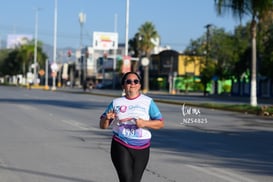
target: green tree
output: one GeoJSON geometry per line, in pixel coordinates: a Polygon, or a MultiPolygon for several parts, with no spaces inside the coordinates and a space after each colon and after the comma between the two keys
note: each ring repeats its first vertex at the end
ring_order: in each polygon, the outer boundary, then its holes
{"type": "Polygon", "coordinates": [[[237,59],[236,60],[236,56],[234,48],[234,38],[232,34],[230,33],[225,32],[223,28],[219,29],[215,28],[211,36],[210,47],[211,47],[210,52],[211,57],[215,62],[215,74],[218,78],[219,79],[227,79],[231,76],[234,65],[237,59]]]}
{"type": "Polygon", "coordinates": [[[12,51],[9,51],[9,52],[2,65],[3,71],[2,73],[5,75],[15,75],[20,73],[20,61],[17,56],[18,54],[18,50],[16,49],[12,51]]]}
{"type": "Polygon", "coordinates": [[[34,55],[34,46],[32,45],[22,45],[20,48],[18,55],[18,57],[21,61],[21,63],[22,67],[21,65],[23,75],[27,76],[26,75],[26,74],[30,69],[31,64],[33,63],[34,55]]]}
{"type": "Polygon", "coordinates": [[[138,33],[136,35],[138,38],[138,44],[137,42],[138,49],[140,52],[140,54],[149,57],[150,55],[152,50],[154,49],[155,45],[153,42],[153,40],[159,39],[159,35],[153,23],[151,22],[146,22],[138,29],[138,33]]]}
{"type": "MultiPolygon", "coordinates": [[[[1,71],[3,75],[13,75],[22,74],[26,76],[26,72],[30,71],[31,64],[35,63],[34,62],[34,43],[33,41],[28,44],[26,44],[19,46],[14,49],[11,49],[7,50],[2,53],[4,55],[0,57],[1,58],[2,58],[0,62],[0,73],[1,71]]],[[[42,43],[38,42],[37,52],[37,56],[38,70],[40,67],[40,69],[44,68],[46,58],[47,58],[46,54],[42,51],[42,47],[41,49],[42,43]]]]}
{"type": "Polygon", "coordinates": [[[202,35],[201,37],[196,39],[197,40],[191,40],[190,46],[187,47],[184,52],[186,55],[195,56],[199,56],[201,57],[200,64],[202,65],[201,67],[200,74],[201,82],[203,86],[204,95],[206,95],[207,89],[207,85],[211,80],[215,72],[215,68],[213,64],[212,65],[212,60],[207,53],[208,53],[208,47],[207,43],[208,43],[207,39],[208,39],[207,35],[202,35]]]}
{"type": "Polygon", "coordinates": [[[207,39],[207,35],[203,35],[199,38],[195,40],[191,40],[191,42],[184,52],[185,54],[190,55],[194,55],[203,57],[202,64],[205,65],[206,61],[206,56],[210,65],[207,68],[204,66],[202,70],[201,69],[202,81],[205,90],[205,83],[211,81],[212,76],[216,76],[218,79],[223,80],[233,78],[234,74],[238,79],[242,75],[249,70],[249,63],[247,57],[249,46],[250,32],[246,30],[248,30],[248,26],[244,27],[240,25],[235,29],[234,34],[226,31],[222,28],[212,27],[209,36],[209,42],[207,39]],[[206,54],[208,51],[208,55],[206,54]]]}
{"type": "Polygon", "coordinates": [[[272,80],[273,80],[273,74],[272,70],[273,64],[273,49],[272,51],[273,43],[273,23],[269,28],[267,32],[267,36],[265,41],[264,42],[264,48],[263,52],[264,52],[261,57],[261,61],[260,66],[261,74],[265,76],[266,76],[272,80]]]}
{"type": "Polygon", "coordinates": [[[0,76],[4,76],[4,72],[6,71],[5,66],[4,68],[5,61],[7,58],[10,51],[11,50],[5,49],[1,49],[0,52],[0,76]]]}
{"type": "Polygon", "coordinates": [[[235,28],[234,34],[233,37],[234,41],[232,45],[234,49],[234,58],[236,61],[234,62],[232,74],[233,75],[239,80],[242,75],[249,69],[251,65],[250,66],[251,59],[249,59],[251,54],[251,52],[249,51],[251,48],[249,41],[251,39],[250,30],[249,32],[250,27],[250,23],[245,26],[239,25],[239,26],[235,28]]]}
{"type": "Polygon", "coordinates": [[[272,10],[273,5],[273,1],[271,0],[264,0],[260,1],[254,0],[215,0],[216,9],[218,14],[221,15],[226,11],[226,12],[231,11],[233,15],[235,18],[239,18],[240,20],[245,16],[246,16],[250,15],[251,19],[251,31],[252,59],[251,78],[251,87],[250,102],[251,106],[256,106],[257,104],[256,72],[256,66],[257,58],[256,53],[257,55],[256,44],[256,37],[257,21],[262,18],[266,16],[269,11],[272,10]]]}
{"type": "Polygon", "coordinates": [[[261,19],[260,20],[258,26],[259,30],[257,36],[258,39],[257,44],[258,49],[260,52],[258,59],[258,63],[259,73],[264,77],[271,78],[269,79],[273,80],[272,65],[273,67],[273,56],[272,58],[273,52],[272,48],[273,46],[273,10],[267,13],[267,16],[265,16],[261,19]]]}
{"type": "Polygon", "coordinates": [[[129,40],[129,51],[131,54],[131,56],[135,57],[150,56],[152,50],[154,49],[155,45],[153,42],[153,40],[155,40],[159,39],[160,36],[159,35],[155,28],[155,26],[151,23],[153,22],[145,22],[145,23],[140,26],[142,27],[139,27],[138,31],[134,36],[133,38],[129,40]]]}
{"type": "Polygon", "coordinates": [[[215,54],[214,56],[212,56],[213,54],[212,50],[214,49],[212,42],[214,34],[212,30],[208,28],[206,33],[196,40],[191,40],[191,43],[189,47],[188,46],[184,52],[184,53],[189,55],[193,55],[200,56],[201,58],[201,67],[200,74],[201,82],[203,86],[204,96],[207,94],[207,86],[208,84],[212,79],[215,74],[216,68],[215,54]]]}
{"type": "Polygon", "coordinates": [[[131,55],[131,56],[136,57],[140,57],[139,51],[138,46],[139,48],[138,43],[138,39],[139,37],[137,32],[133,38],[129,40],[129,51],[131,55]]]}
{"type": "MultiPolygon", "coordinates": [[[[144,22],[146,23],[142,24],[135,35],[134,39],[131,41],[131,45],[135,46],[137,46],[132,48],[138,56],[139,57],[146,57],[150,58],[152,50],[153,50],[155,46],[154,42],[155,40],[159,40],[159,35],[153,23],[151,22],[144,22]]],[[[149,68],[150,67],[146,66],[144,68],[144,84],[143,91],[144,93],[148,91],[149,89],[149,68]]]]}
{"type": "MultiPolygon", "coordinates": [[[[20,59],[25,66],[26,66],[25,69],[27,69],[30,65],[34,63],[34,43],[33,41],[28,44],[22,45],[19,49],[19,55],[20,59]]],[[[37,50],[37,60],[38,68],[44,68],[45,62],[46,58],[47,60],[47,55],[43,52],[42,47],[42,42],[38,41],[37,50]]]]}

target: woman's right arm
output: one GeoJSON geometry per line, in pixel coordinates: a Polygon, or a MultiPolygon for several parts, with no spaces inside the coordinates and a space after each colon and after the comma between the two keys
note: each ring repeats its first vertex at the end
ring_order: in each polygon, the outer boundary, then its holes
{"type": "Polygon", "coordinates": [[[99,125],[101,129],[105,129],[109,127],[111,123],[111,121],[114,117],[115,116],[113,110],[113,100],[107,107],[103,114],[102,114],[100,118],[100,122],[99,125]]]}
{"type": "Polygon", "coordinates": [[[107,119],[107,116],[103,117],[100,119],[100,127],[101,129],[105,129],[109,127],[110,123],[110,119],[107,119]]]}
{"type": "Polygon", "coordinates": [[[111,110],[105,114],[103,114],[100,120],[100,128],[103,129],[104,129],[108,128],[112,121],[116,116],[115,112],[112,110],[111,110]]]}

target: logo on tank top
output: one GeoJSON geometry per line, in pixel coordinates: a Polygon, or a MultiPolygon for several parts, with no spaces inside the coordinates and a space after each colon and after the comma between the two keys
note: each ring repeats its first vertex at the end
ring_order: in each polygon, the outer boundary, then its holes
{"type": "Polygon", "coordinates": [[[123,113],[126,112],[127,108],[127,106],[120,106],[119,111],[123,113]]]}

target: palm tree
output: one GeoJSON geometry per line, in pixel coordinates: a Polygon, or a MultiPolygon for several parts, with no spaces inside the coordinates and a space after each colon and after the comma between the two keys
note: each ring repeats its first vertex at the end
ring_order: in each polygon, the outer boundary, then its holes
{"type": "MultiPolygon", "coordinates": [[[[138,41],[137,42],[137,48],[139,51],[140,57],[146,57],[150,58],[151,53],[155,46],[156,46],[153,42],[153,40],[157,40],[159,39],[159,35],[155,28],[155,27],[152,22],[146,22],[138,29],[138,33],[136,35],[138,41]]],[[[149,66],[145,66],[144,69],[144,86],[143,91],[144,93],[148,91],[149,89],[149,66]]]]}
{"type": "Polygon", "coordinates": [[[19,53],[18,51],[18,56],[22,63],[22,70],[25,77],[26,75],[26,74],[29,70],[31,63],[32,65],[33,55],[33,51],[34,47],[27,44],[28,45],[23,45],[18,49],[19,53]]]}
{"type": "Polygon", "coordinates": [[[152,50],[154,49],[155,45],[152,40],[155,40],[159,38],[159,35],[155,28],[155,27],[152,22],[145,22],[138,30],[137,37],[138,35],[138,48],[141,52],[142,55],[145,56],[149,57],[151,53],[152,50]]]}
{"type": "Polygon", "coordinates": [[[260,1],[254,0],[215,0],[216,9],[218,14],[218,15],[222,15],[223,11],[228,12],[228,11],[232,11],[233,16],[242,20],[243,17],[248,15],[251,16],[251,35],[252,59],[251,66],[252,64],[251,79],[251,84],[250,105],[253,106],[257,106],[257,97],[256,68],[257,57],[256,42],[257,22],[265,17],[269,11],[271,11],[273,7],[273,1],[271,0],[264,0],[260,1]]]}

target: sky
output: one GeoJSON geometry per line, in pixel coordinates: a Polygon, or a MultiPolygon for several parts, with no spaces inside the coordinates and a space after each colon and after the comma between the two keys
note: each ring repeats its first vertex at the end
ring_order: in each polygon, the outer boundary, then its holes
{"type": "MultiPolygon", "coordinates": [[[[118,32],[119,43],[125,43],[126,17],[126,0],[1,0],[0,13],[0,38],[2,41],[7,39],[7,34],[32,34],[34,38],[36,31],[38,40],[46,44],[54,45],[54,18],[57,18],[57,47],[62,48],[66,47],[79,48],[82,44],[86,46],[92,46],[93,32],[118,32]],[[80,11],[86,15],[86,20],[81,29],[79,18],[80,11]],[[57,16],[54,16],[54,9],[57,8],[57,16]],[[55,6],[55,1],[57,1],[57,6],[55,6]]],[[[239,25],[239,20],[235,19],[231,15],[221,16],[217,16],[214,4],[214,0],[129,0],[129,24],[128,28],[129,34],[128,39],[133,38],[143,24],[148,21],[152,22],[161,38],[160,43],[161,46],[169,46],[173,49],[179,51],[184,50],[190,41],[198,38],[203,35],[206,31],[205,25],[211,24],[219,28],[223,28],[228,32],[233,32],[235,26],[239,25]]]]}

